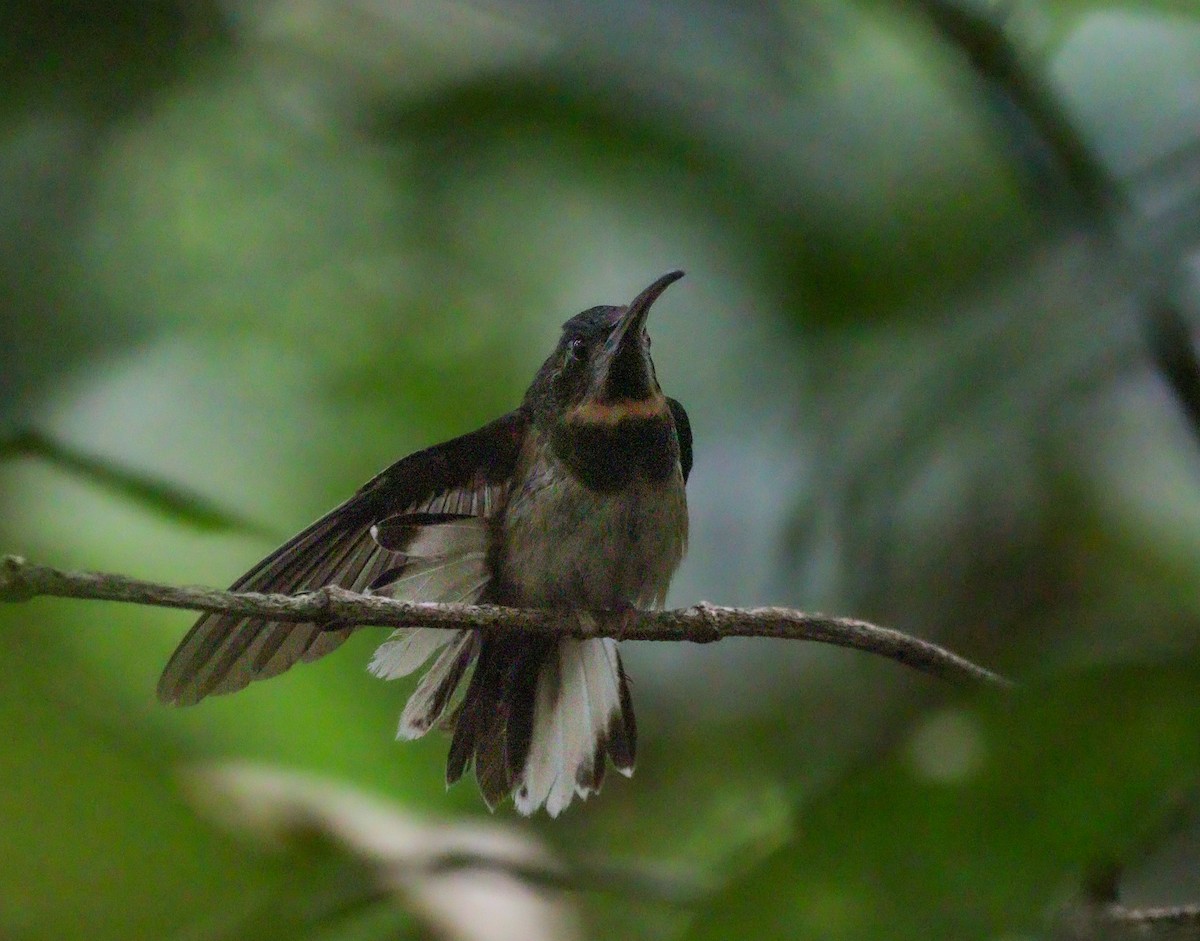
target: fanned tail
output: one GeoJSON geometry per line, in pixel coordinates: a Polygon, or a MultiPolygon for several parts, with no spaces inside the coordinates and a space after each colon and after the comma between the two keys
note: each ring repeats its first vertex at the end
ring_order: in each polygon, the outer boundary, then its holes
{"type": "MultiPolygon", "coordinates": [[[[475,669],[462,702],[446,722],[455,729],[447,764],[447,783],[456,782],[472,765],[485,800],[492,809],[512,793],[518,811],[528,816],[542,806],[555,817],[577,796],[584,798],[600,790],[609,758],[622,774],[632,774],[636,750],[636,729],[628,685],[614,641],[608,638],[583,640],[572,639],[520,638],[510,635],[481,638],[475,669]]],[[[434,695],[461,678],[444,653],[414,694],[405,713],[424,714],[434,695]]],[[[441,716],[451,692],[437,696],[437,716],[441,716]]],[[[437,719],[421,722],[423,732],[437,719]]],[[[413,727],[402,720],[401,732],[413,727]]]]}

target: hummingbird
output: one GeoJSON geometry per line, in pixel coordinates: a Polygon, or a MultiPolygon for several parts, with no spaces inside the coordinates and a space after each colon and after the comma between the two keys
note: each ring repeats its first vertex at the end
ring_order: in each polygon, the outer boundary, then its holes
{"type": "MultiPolygon", "coordinates": [[[[571,318],[516,409],[470,433],[409,455],[378,474],[347,500],[267,556],[231,586],[234,591],[294,594],[331,586],[408,601],[480,603],[561,610],[565,618],[599,618],[616,628],[640,608],[660,606],[687,547],[688,519],[685,486],[692,464],[692,434],[683,405],[664,395],[656,377],[646,325],[651,306],[684,272],[672,271],[652,282],[626,306],[595,306],[571,318]]],[[[518,811],[528,816],[543,806],[551,816],[599,791],[609,762],[626,777],[634,771],[637,735],[629,684],[614,638],[560,638],[481,630],[401,627],[376,650],[368,669],[385,680],[408,676],[430,662],[402,711],[397,738],[411,741],[435,727],[451,733],[445,780],[451,785],[472,769],[489,810],[511,796],[518,811]]],[[[236,690],[332,652],[360,626],[342,623],[295,624],[210,612],[197,621],[173,653],[156,688],[160,701],[183,706],[236,690]]]]}

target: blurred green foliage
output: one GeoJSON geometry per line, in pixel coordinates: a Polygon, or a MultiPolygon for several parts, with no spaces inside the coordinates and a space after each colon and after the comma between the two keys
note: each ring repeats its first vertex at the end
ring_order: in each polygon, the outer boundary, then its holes
{"type": "MultiPolygon", "coordinates": [[[[679,265],[690,275],[654,312],[655,357],[663,387],[688,405],[696,435],[691,550],[671,600],[792,604],[866,617],[933,639],[1023,680],[1014,697],[977,699],[856,654],[758,642],[630,647],[642,739],[639,773],[555,822],[496,815],[574,860],[590,937],[984,938],[1048,936],[1098,866],[1119,869],[1130,904],[1200,901],[1195,825],[1167,866],[1142,845],[1180,801],[1189,813],[1200,764],[1200,453],[1172,387],[1146,354],[1145,331],[1165,305],[1186,326],[1170,342],[1186,361],[1200,301],[1200,21],[1193,2],[912,2],[394,3],[363,0],[123,0],[113,3],[5,4],[0,29],[0,548],[41,561],[183,583],[223,584],[398,455],[470,429],[514,405],[566,317],[592,304],[624,302],[651,277],[679,265]],[[990,16],[1002,17],[1005,45],[988,47],[990,16]],[[625,872],[619,891],[585,873],[625,872]]],[[[277,917],[337,886],[346,869],[303,845],[282,858],[248,849],[192,806],[178,786],[180,768],[226,757],[324,773],[437,820],[480,815],[471,784],[442,788],[445,741],[391,742],[406,690],[366,676],[373,638],[360,636],[326,660],[186,712],[153,703],[156,675],[190,620],[185,613],[44,600],[1,608],[0,936],[18,938],[379,937],[424,930],[388,917],[277,917]]]]}

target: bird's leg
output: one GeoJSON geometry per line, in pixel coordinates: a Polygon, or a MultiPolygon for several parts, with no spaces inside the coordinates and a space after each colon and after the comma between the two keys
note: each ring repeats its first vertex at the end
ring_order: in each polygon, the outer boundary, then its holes
{"type": "Polygon", "coordinates": [[[615,639],[618,641],[624,640],[627,632],[634,626],[638,619],[640,614],[639,609],[628,603],[621,603],[613,612],[617,614],[618,620],[618,625],[615,634],[615,639]]]}

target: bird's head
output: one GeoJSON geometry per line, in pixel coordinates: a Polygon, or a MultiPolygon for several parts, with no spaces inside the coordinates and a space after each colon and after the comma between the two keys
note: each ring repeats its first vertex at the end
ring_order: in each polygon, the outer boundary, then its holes
{"type": "Polygon", "coordinates": [[[540,424],[603,425],[614,426],[628,420],[661,418],[668,406],[658,383],[650,353],[650,339],[645,327],[651,306],[667,287],[682,277],[683,271],[672,271],[658,278],[626,306],[596,306],[573,317],[564,324],[561,339],[539,372],[526,398],[540,424]]]}

